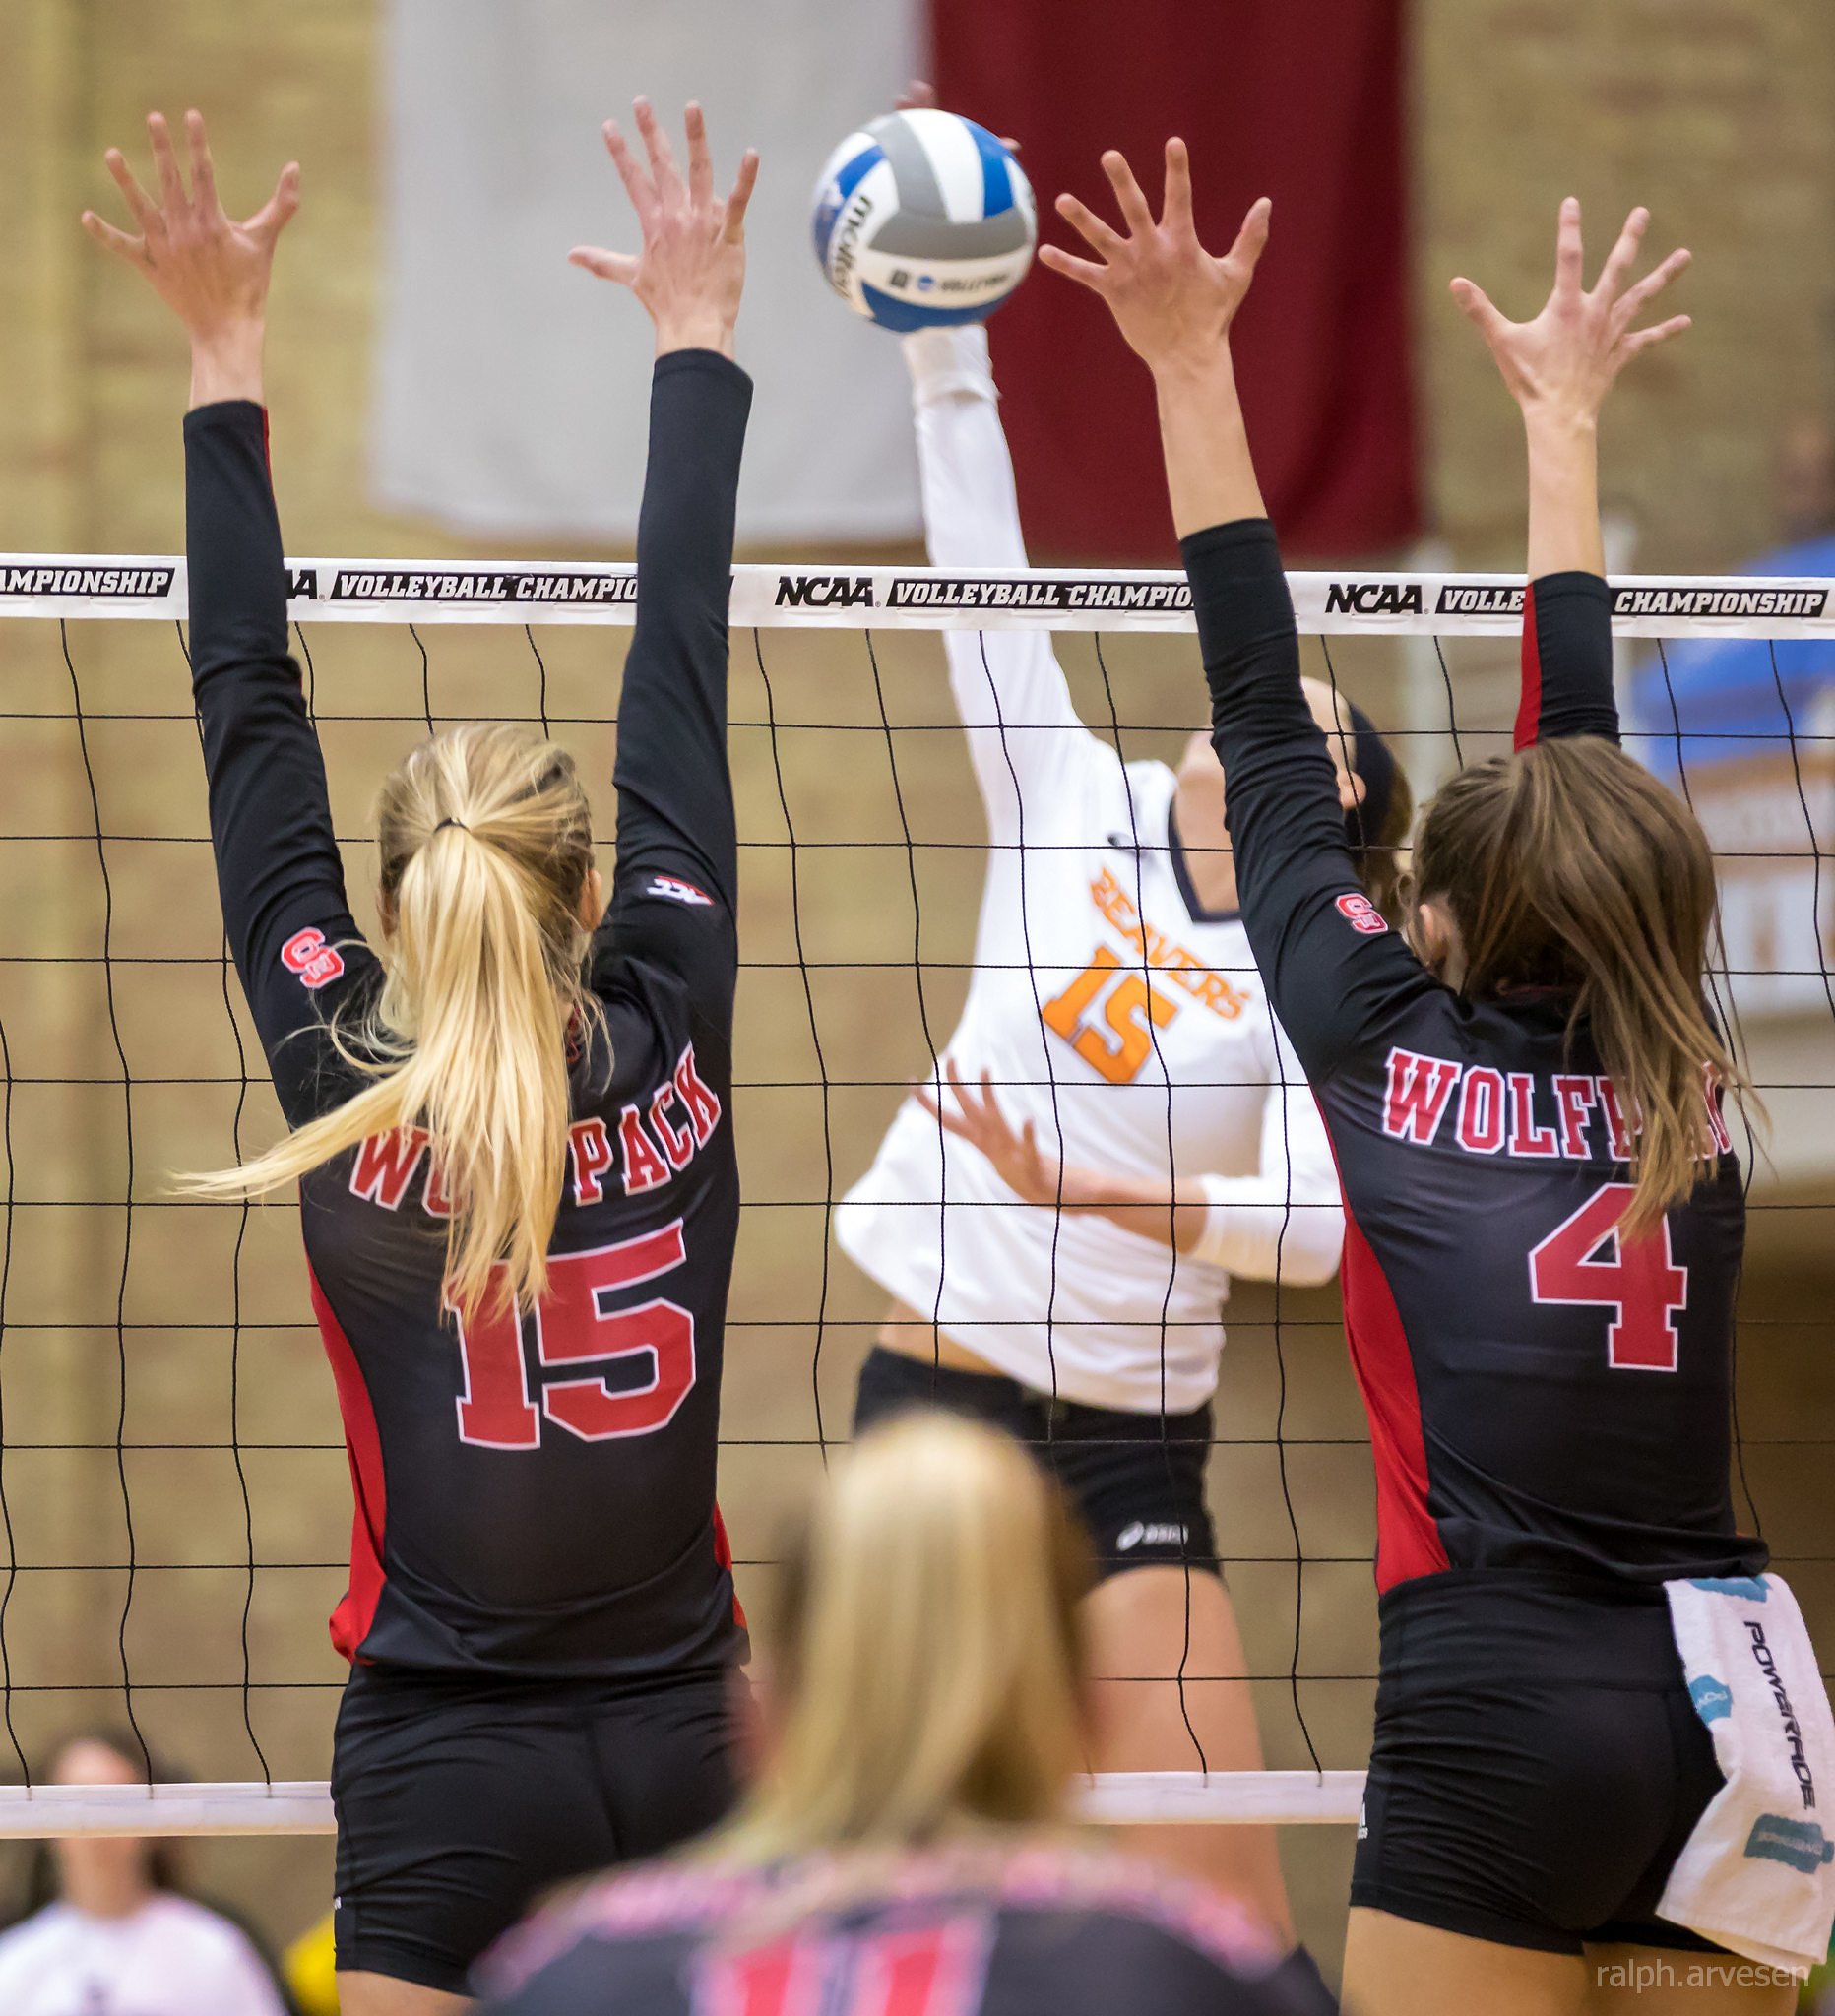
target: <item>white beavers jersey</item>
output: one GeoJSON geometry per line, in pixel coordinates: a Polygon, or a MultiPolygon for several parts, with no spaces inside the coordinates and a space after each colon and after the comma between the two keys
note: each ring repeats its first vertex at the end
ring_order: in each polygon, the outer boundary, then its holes
{"type": "MultiPolygon", "coordinates": [[[[1335,1270],[1342,1237],[1341,1198],[1323,1127],[1299,1067],[1275,1020],[1238,917],[1199,907],[1172,833],[1174,774],[1160,762],[1127,764],[1079,721],[1044,631],[947,632],[950,676],[988,819],[990,850],[968,1002],[943,1058],[972,1084],[986,1072],[1012,1124],[1033,1123],[1043,1150],[1074,1165],[1167,1184],[1200,1178],[1213,1203],[1205,1239],[1191,1256],[1093,1217],[1023,1205],[981,1154],[909,1100],[836,1218],[842,1248],[889,1292],[1017,1381],[1069,1400],[1142,1413],[1194,1411],[1215,1392],[1230,1271],[1316,1283],[1335,1270]]],[[[940,566],[1025,566],[1017,504],[981,330],[939,331],[906,344],[916,376],[920,463],[931,559],[940,566]]]]}
{"type": "Polygon", "coordinates": [[[0,1937],[0,2008],[9,2016],[284,2016],[282,1999],[248,1939],[232,1924],[197,1903],[176,1895],[158,1894],[122,1919],[95,1918],[63,1904],[50,1905],[0,1937]]]}

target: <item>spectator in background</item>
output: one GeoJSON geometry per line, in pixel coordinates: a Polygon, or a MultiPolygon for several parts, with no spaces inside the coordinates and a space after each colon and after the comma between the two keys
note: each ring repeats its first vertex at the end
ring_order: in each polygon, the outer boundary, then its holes
{"type": "Polygon", "coordinates": [[[768,1632],[763,1766],[755,1789],[725,1831],[669,1860],[588,1884],[515,1933],[482,1967],[496,2016],[703,2016],[711,2010],[948,2008],[954,2016],[1303,2016],[1332,2006],[1308,1960],[1284,1953],[1257,1919],[1216,1891],[1076,1836],[1068,1816],[1072,1784],[1092,1743],[1083,1600],[1091,1574],[1088,1548],[1055,1491],[1017,1441],[964,1418],[918,1412],[872,1430],[840,1462],[790,1537],[768,1632]]]}
{"type": "MultiPolygon", "coordinates": [[[[228,1920],[183,1894],[174,1873],[170,1844],[142,1838],[88,1836],[48,1843],[33,1866],[27,1918],[0,1936],[0,2009],[7,2016],[285,2016],[288,2007],[269,1966],[248,1936],[228,1920]]],[[[47,1782],[61,1785],[141,1786],[148,1780],[139,1743],[100,1731],[73,1737],[57,1752],[47,1782]]]]}

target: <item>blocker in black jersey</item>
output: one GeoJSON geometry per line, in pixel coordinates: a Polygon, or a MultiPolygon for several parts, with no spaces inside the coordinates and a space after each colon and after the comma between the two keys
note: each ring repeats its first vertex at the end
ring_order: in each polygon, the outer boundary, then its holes
{"type": "MultiPolygon", "coordinates": [[[[1351,1348],[1371,1422],[1378,1484],[1378,1588],[1446,1570],[1548,1569],[1656,1585],[1671,1577],[1751,1575],[1765,1566],[1766,1548],[1735,1528],[1729,1488],[1732,1317],[1745,1230],[1740,1168],[1716,1106],[1717,1168],[1649,1237],[1621,1250],[1614,1228],[1630,1194],[1624,1117],[1583,1026],[1567,1040],[1568,996],[1532,990],[1469,1002],[1431,975],[1362,896],[1346,845],[1325,745],[1299,692],[1297,635],[1271,527],[1259,519],[1201,532],[1183,542],[1213,699],[1215,740],[1231,780],[1229,818],[1245,924],[1261,971],[1320,1103],[1336,1156],[1348,1213],[1343,1282],[1351,1348]]],[[[1618,736],[1611,684],[1610,591],[1598,577],[1565,573],[1531,587],[1517,742],[1567,735],[1618,736]]]]}
{"type": "MultiPolygon", "coordinates": [[[[1577,1953],[1588,1939],[1700,1945],[1652,1915],[1665,1873],[1720,1779],[1669,1635],[1664,1580],[1759,1573],[1768,1551],[1736,1528],[1730,1493],[1732,1343],[1744,1229],[1740,1168],[1703,1072],[1717,1163],[1650,1236],[1623,1244],[1614,1228],[1631,1195],[1625,1115],[1566,994],[1527,990],[1469,1001],[1438,980],[1367,903],[1347,852],[1330,761],[1299,690],[1297,637],[1272,528],[1260,519],[1211,528],[1183,541],[1213,702],[1215,742],[1232,783],[1228,816],[1249,942],[1325,1116],[1345,1194],[1345,1322],[1370,1423],[1376,1477],[1382,1658],[1370,1781],[1352,1901],[1480,1938],[1577,1953]]],[[[1618,736],[1611,679],[1610,590],[1597,576],[1561,573],[1533,583],[1526,607],[1518,747],[1545,736],[1618,736]]]]}
{"type": "MultiPolygon", "coordinates": [[[[728,1561],[714,1500],[722,1339],[739,1203],[729,1105],[737,848],[726,750],[727,624],[732,516],[750,381],[722,356],[690,350],[657,363],[635,626],[618,706],[616,877],[590,970],[608,1029],[574,1064],[570,1160],[544,1300],[531,1321],[441,1308],[445,1201],[418,1133],[377,1138],[306,1178],[301,1219],[317,1314],[338,1382],[356,1496],[350,1591],[334,1619],[334,1640],[347,1657],[409,1667],[526,1676],[640,1678],[731,1663],[741,1650],[728,1561]]],[[[190,412],[186,425],[192,646],[224,922],[286,1119],[296,1127],[342,1102],[361,1083],[333,1047],[326,1024],[358,1017],[381,977],[348,907],[319,748],[286,643],[285,582],[260,409],[232,403],[190,412]]]]}
{"type": "Polygon", "coordinates": [[[800,2012],[883,2012],[892,2016],[1319,2016],[1335,2007],[1304,1955],[1284,1956],[1258,1924],[1220,1895],[1154,1866],[1081,1849],[1042,1847],[915,1854],[895,1860],[804,1862],[765,1871],[664,1865],[594,1886],[517,1932],[482,1968],[491,2016],[800,2016],[800,2012]]]}
{"type": "MultiPolygon", "coordinates": [[[[526,1906],[533,1883],[660,1847],[712,1817],[731,1790],[706,1683],[731,1671],[746,1647],[714,1490],[724,1328],[739,1203],[730,1110],[737,846],[726,752],[727,618],[734,502],[751,388],[743,372],[712,351],[678,351],[657,362],[639,540],[637,616],[618,703],[616,878],[589,970],[606,1023],[573,1062],[570,1152],[544,1298],[528,1319],[442,1309],[445,1198],[418,1130],[374,1139],[308,1175],[300,1199],[313,1301],[337,1380],[355,1497],[349,1592],[332,1619],[338,1650],[384,1679],[360,1703],[366,1769],[339,1758],[340,1963],[456,1990],[473,1956],[526,1906]],[[580,1758],[612,1782],[621,1768],[614,1723],[644,1754],[625,1761],[650,1784],[681,1731],[680,1796],[623,1824],[616,1782],[581,1800],[580,1758]],[[563,1779],[547,1859],[536,1868],[489,1789],[507,1761],[535,1786],[563,1779]],[[695,1689],[698,1705],[642,1707],[664,1687],[695,1689]],[[394,1779],[386,1767],[390,1714],[400,1725],[394,1779]],[[406,1679],[441,1688],[436,1717],[406,1679]],[[560,1839],[576,1806],[594,1822],[560,1839]]],[[[362,1081],[335,1047],[329,1026],[358,1024],[382,974],[348,910],[319,747],[286,643],[286,585],[260,407],[228,402],[186,416],[192,659],[225,927],[286,1119],[295,1127],[343,1102],[362,1081]]]]}

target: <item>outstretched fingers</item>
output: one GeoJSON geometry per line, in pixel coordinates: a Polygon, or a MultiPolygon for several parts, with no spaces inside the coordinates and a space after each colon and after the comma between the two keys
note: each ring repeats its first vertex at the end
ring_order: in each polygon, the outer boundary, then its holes
{"type": "Polygon", "coordinates": [[[187,110],[185,119],[194,202],[198,210],[207,216],[216,217],[220,208],[212,158],[204,119],[196,109],[187,110]]]}
{"type": "Polygon", "coordinates": [[[107,222],[92,211],[85,211],[80,218],[83,226],[103,248],[134,264],[145,265],[148,257],[147,243],[144,237],[127,234],[107,222]]]}
{"type": "Polygon", "coordinates": [[[1247,214],[1227,257],[1229,263],[1241,269],[1245,277],[1252,274],[1266,245],[1270,231],[1272,205],[1271,199],[1263,197],[1254,203],[1247,214]]]}
{"type": "Polygon", "coordinates": [[[1050,244],[1042,244],[1038,250],[1039,261],[1046,268],[1099,293],[1104,292],[1109,269],[1105,265],[1075,257],[1050,244]]]}
{"type": "Polygon", "coordinates": [[[1172,137],[1166,142],[1163,222],[1171,228],[1183,232],[1194,228],[1189,153],[1182,138],[1172,137]]]}
{"type": "Polygon", "coordinates": [[[1602,270],[1594,290],[1595,296],[1609,305],[1617,297],[1632,267],[1635,263],[1649,220],[1649,211],[1640,205],[1630,212],[1602,270]]]}
{"type": "Polygon", "coordinates": [[[600,278],[626,285],[634,285],[639,264],[635,256],[613,252],[607,249],[586,246],[576,246],[568,253],[570,263],[600,278]]]}
{"type": "Polygon", "coordinates": [[[1450,288],[1459,307],[1481,330],[1488,340],[1511,326],[1508,321],[1495,307],[1482,288],[1468,279],[1461,277],[1451,281],[1450,288]]]}
{"type": "Polygon", "coordinates": [[[1555,277],[1555,293],[1577,295],[1584,291],[1584,254],[1580,206],[1577,199],[1570,197],[1561,202],[1558,220],[1555,277]]]}
{"type": "Polygon", "coordinates": [[[251,235],[271,248],[299,208],[300,167],[296,161],[287,163],[281,173],[274,191],[265,205],[248,220],[244,227],[251,235]]]}
{"type": "Polygon", "coordinates": [[[608,119],[603,123],[602,132],[606,148],[640,221],[647,231],[658,207],[657,192],[615,121],[608,119]]]}
{"type": "Polygon", "coordinates": [[[1055,207],[1061,218],[1074,228],[1090,247],[1111,261],[1125,250],[1128,240],[1072,193],[1066,192],[1056,198],[1055,207]]]}
{"type": "Polygon", "coordinates": [[[634,114],[649,161],[651,178],[659,198],[665,203],[679,200],[684,189],[666,136],[649,99],[641,96],[634,101],[634,114]]]}
{"type": "Polygon", "coordinates": [[[1652,272],[1625,291],[1617,301],[1614,313],[1620,329],[1628,328],[1650,301],[1670,285],[1692,263],[1692,254],[1684,247],[1673,252],[1652,272]]]}
{"type": "Polygon", "coordinates": [[[686,108],[684,118],[689,159],[688,190],[691,201],[697,209],[711,208],[714,200],[714,182],[712,158],[707,139],[704,111],[699,102],[690,100],[686,108]]]}
{"type": "Polygon", "coordinates": [[[119,149],[110,148],[104,152],[104,165],[122,193],[134,218],[144,234],[162,232],[163,225],[158,209],[146,194],[119,149]]]}
{"type": "Polygon", "coordinates": [[[168,218],[190,208],[167,124],[161,113],[150,113],[147,122],[150,144],[160,193],[161,207],[168,218]]]}
{"type": "Polygon", "coordinates": [[[747,149],[742,158],[733,187],[726,202],[724,225],[724,234],[728,244],[742,241],[745,217],[756,184],[759,166],[759,156],[755,150],[747,149]]]}
{"type": "Polygon", "coordinates": [[[1691,318],[1684,313],[1670,318],[1661,324],[1642,330],[1632,332],[1622,338],[1617,347],[1621,358],[1626,359],[1678,336],[1691,327],[1691,318]]]}
{"type": "Polygon", "coordinates": [[[1149,204],[1125,157],[1112,148],[1102,155],[1102,165],[1114,191],[1125,221],[1134,235],[1141,235],[1153,230],[1154,221],[1149,204]]]}

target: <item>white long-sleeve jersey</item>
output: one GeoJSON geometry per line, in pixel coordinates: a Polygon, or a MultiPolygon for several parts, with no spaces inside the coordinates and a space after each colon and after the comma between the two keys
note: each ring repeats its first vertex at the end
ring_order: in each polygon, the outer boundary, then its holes
{"type": "MultiPolygon", "coordinates": [[[[1015,1380],[1065,1399],[1140,1413],[1193,1411],[1216,1390],[1230,1275],[1317,1284],[1336,1271],[1343,1235],[1341,1196],[1325,1132],[1297,1062],[1275,1020],[1238,917],[1199,907],[1171,833],[1175,778],[1161,762],[1127,763],[1080,723],[1046,632],[946,632],[949,674],[986,812],[990,849],[968,1002],[943,1056],[972,1084],[987,1072],[1011,1120],[1034,1122],[1042,1146],[1070,1163],[1170,1184],[1174,1174],[1202,1180],[1210,1205],[1201,1246],[1187,1257],[1093,1216],[1023,1205],[981,1154],[909,1100],[836,1216],[841,1247],[892,1294],[1015,1380]]],[[[975,327],[909,338],[928,546],[933,564],[972,568],[1028,564],[983,332],[975,327]]]]}

